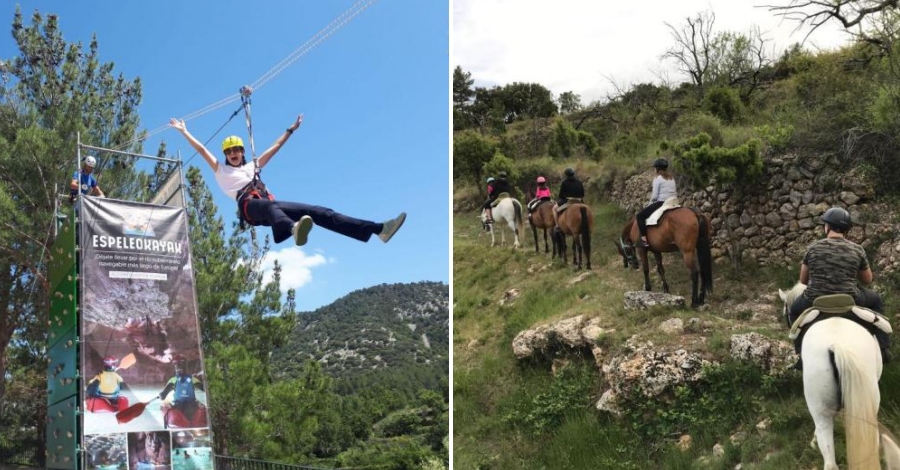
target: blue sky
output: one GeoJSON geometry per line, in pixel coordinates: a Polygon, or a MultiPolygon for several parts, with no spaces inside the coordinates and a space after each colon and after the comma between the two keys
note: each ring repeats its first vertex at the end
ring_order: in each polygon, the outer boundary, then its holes
{"type": "MultiPolygon", "coordinates": [[[[304,116],[303,125],[263,170],[263,179],[278,199],[326,206],[348,215],[379,222],[405,211],[409,214],[404,226],[387,245],[375,237],[366,244],[314,227],[307,245],[298,249],[289,241],[274,246],[271,255],[284,263],[284,284],[296,287],[299,311],[321,307],[354,290],[384,283],[428,281],[449,282],[449,89],[449,7],[447,1],[380,0],[365,9],[255,91],[252,97],[253,136],[258,154],[267,148],[301,112],[304,116]]],[[[28,23],[34,10],[58,15],[65,41],[89,43],[92,33],[97,35],[101,61],[115,63],[115,72],[142,81],[143,101],[139,108],[142,126],[150,132],[168,124],[168,118],[185,116],[234,95],[242,85],[254,83],[354,5],[354,0],[304,1],[276,0],[252,3],[247,1],[63,2],[47,0],[26,0],[18,3],[28,23]]],[[[188,130],[205,142],[241,104],[236,102],[187,121],[188,130]]],[[[143,153],[154,154],[160,142],[166,141],[170,155],[179,151],[185,160],[194,152],[174,129],[153,134],[143,145],[143,153]]],[[[187,164],[200,167],[221,214],[229,223],[234,220],[235,204],[218,189],[210,169],[198,154],[187,164]]],[[[6,33],[0,37],[0,57],[7,58],[19,53],[9,33],[15,6],[7,3],[1,11],[6,33]]],[[[220,142],[233,133],[247,141],[247,130],[242,113],[207,145],[222,160],[220,142]]],[[[104,188],[114,198],[113,188],[104,188]]]]}

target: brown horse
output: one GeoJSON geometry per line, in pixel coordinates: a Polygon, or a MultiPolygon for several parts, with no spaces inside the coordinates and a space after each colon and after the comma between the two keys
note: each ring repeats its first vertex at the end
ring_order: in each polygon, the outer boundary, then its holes
{"type": "Polygon", "coordinates": [[[591,209],[587,204],[570,202],[566,210],[558,214],[559,232],[555,234],[555,242],[558,247],[558,253],[563,262],[567,263],[565,236],[570,234],[573,238],[573,262],[577,269],[581,269],[584,261],[587,270],[591,270],[590,252],[591,233],[593,229],[594,221],[591,209]]]}
{"type": "MultiPolygon", "coordinates": [[[[530,215],[529,220],[533,233],[536,252],[540,252],[539,248],[538,229],[542,230],[543,234],[545,253],[551,252],[548,245],[548,230],[552,231],[554,227],[553,210],[553,203],[549,201],[541,201],[530,215]]],[[[554,242],[552,257],[557,256],[557,246],[554,242]]]]}
{"type": "MultiPolygon", "coordinates": [[[[679,207],[665,213],[657,225],[648,227],[647,234],[649,249],[654,254],[658,272],[663,285],[663,291],[668,293],[669,289],[662,262],[662,253],[680,251],[685,265],[691,273],[692,287],[691,307],[696,307],[704,303],[707,294],[713,291],[712,258],[710,248],[711,226],[708,217],[695,208],[679,207]]],[[[624,261],[626,267],[631,264],[636,270],[638,255],[643,269],[645,291],[651,290],[647,249],[640,246],[635,248],[634,240],[640,240],[638,228],[633,217],[623,229],[617,248],[624,261]]]]}

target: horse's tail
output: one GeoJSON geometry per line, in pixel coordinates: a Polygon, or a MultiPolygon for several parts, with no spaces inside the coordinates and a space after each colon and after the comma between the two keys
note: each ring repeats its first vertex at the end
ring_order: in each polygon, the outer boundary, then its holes
{"type": "Polygon", "coordinates": [[[580,229],[583,251],[584,253],[588,253],[588,260],[590,260],[591,238],[591,231],[588,216],[588,208],[585,204],[580,207],[581,221],[580,229]]]}
{"type": "Polygon", "coordinates": [[[892,433],[879,423],[879,429],[881,440],[882,451],[884,456],[884,460],[887,466],[887,470],[900,470],[900,446],[898,446],[898,440],[892,433]]]}
{"type": "Polygon", "coordinates": [[[865,362],[857,355],[840,343],[836,343],[833,347],[834,363],[838,373],[844,409],[844,418],[846,433],[847,457],[849,468],[870,468],[866,463],[871,459],[879,459],[878,451],[880,434],[877,419],[877,411],[879,392],[876,378],[867,376],[864,372],[865,362]]]}
{"type": "Polygon", "coordinates": [[[698,237],[696,246],[700,270],[700,274],[702,286],[707,292],[711,293],[713,289],[712,260],[711,249],[711,237],[708,220],[705,215],[695,208],[692,208],[696,215],[698,220],[699,228],[698,237]]]}
{"type": "Polygon", "coordinates": [[[515,224],[521,232],[523,225],[523,212],[521,203],[517,199],[512,199],[514,207],[514,216],[515,224]]]}

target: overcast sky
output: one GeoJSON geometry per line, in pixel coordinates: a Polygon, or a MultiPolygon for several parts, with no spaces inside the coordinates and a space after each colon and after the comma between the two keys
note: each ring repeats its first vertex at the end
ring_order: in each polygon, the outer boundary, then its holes
{"type": "MultiPolygon", "coordinates": [[[[660,83],[659,70],[668,70],[669,79],[675,83],[687,81],[687,77],[679,76],[670,65],[659,58],[672,43],[671,31],[665,23],[678,27],[685,24],[685,19],[707,10],[715,13],[714,31],[749,32],[756,24],[770,41],[766,44],[776,54],[792,44],[803,40],[808,30],[796,31],[797,23],[774,15],[759,1],[735,0],[649,0],[625,2],[602,0],[453,0],[452,5],[452,37],[451,68],[459,66],[472,74],[476,86],[502,85],[514,82],[537,82],[547,87],[557,96],[564,91],[573,91],[581,96],[583,105],[602,98],[613,90],[611,81],[622,87],[645,82],[660,83]]],[[[809,49],[832,49],[846,43],[849,37],[835,25],[826,25],[813,33],[804,45],[809,49]]],[[[767,4],[783,4],[788,0],[770,0],[767,4]]]]}

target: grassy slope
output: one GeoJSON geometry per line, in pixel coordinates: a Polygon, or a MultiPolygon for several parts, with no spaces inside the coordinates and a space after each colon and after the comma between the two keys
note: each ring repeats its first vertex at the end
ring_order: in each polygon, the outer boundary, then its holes
{"type": "MultiPolygon", "coordinates": [[[[717,416],[705,416],[686,413],[677,426],[659,428],[649,439],[647,431],[661,413],[674,409],[662,404],[647,404],[657,414],[641,419],[614,420],[593,408],[604,387],[592,358],[560,357],[571,365],[554,378],[550,364],[542,361],[519,361],[512,356],[511,341],[520,330],[580,314],[602,318],[602,327],[616,329],[603,343],[613,354],[629,336],[637,333],[659,345],[692,344],[723,361],[727,355],[728,339],[733,332],[758,331],[776,336],[787,332],[778,322],[777,287],[789,287],[797,275],[789,269],[734,272],[726,265],[715,266],[716,291],[708,307],[698,312],[658,309],[640,313],[624,311],[622,293],[642,287],[641,273],[623,269],[612,243],[626,217],[620,210],[607,205],[593,204],[597,221],[593,236],[593,276],[569,286],[579,273],[544,254],[536,254],[527,224],[525,248],[514,253],[510,246],[490,248],[490,236],[482,234],[474,212],[454,216],[453,344],[454,350],[454,469],[572,468],[697,468],[699,459],[709,458],[707,468],[732,468],[741,461],[747,469],[815,468],[821,464],[819,453],[808,446],[814,428],[805,408],[798,374],[768,386],[735,381],[700,395],[712,403],[724,403],[745,393],[753,401],[748,408],[715,426],[717,416]],[[696,317],[720,326],[698,338],[665,336],[655,326],[674,315],[685,319],[696,317]],[[683,432],[693,435],[695,445],[687,452],[676,451],[673,444],[683,432]],[[719,460],[708,457],[715,442],[725,445],[725,456],[719,460]],[[759,433],[754,426],[766,416],[772,420],[768,433],[759,433]],[[499,303],[509,289],[518,289],[520,297],[503,305],[499,303]],[[731,444],[728,437],[740,430],[749,436],[739,444],[731,444]]],[[[900,367],[893,363],[882,378],[882,421],[900,431],[900,394],[890,392],[900,385],[900,367]]],[[[678,255],[668,255],[664,261],[672,293],[689,296],[691,283],[678,255]]],[[[697,409],[697,403],[674,404],[678,410],[697,409]]],[[[655,272],[650,279],[659,287],[655,272]]]]}

